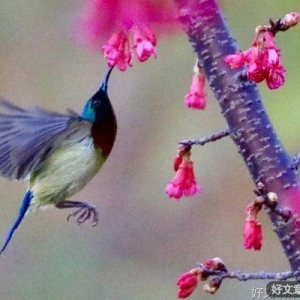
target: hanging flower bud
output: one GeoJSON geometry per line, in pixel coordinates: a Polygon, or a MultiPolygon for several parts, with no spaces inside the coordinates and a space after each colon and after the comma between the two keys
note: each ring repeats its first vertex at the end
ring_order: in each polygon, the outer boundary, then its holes
{"type": "Polygon", "coordinates": [[[293,12],[286,14],[284,18],[283,17],[282,22],[287,28],[287,29],[294,26],[299,22],[300,18],[300,13],[296,12],[293,12]]]}
{"type": "Polygon", "coordinates": [[[188,94],[185,97],[185,104],[190,108],[204,110],[206,106],[206,95],[204,91],[205,79],[203,72],[199,72],[193,76],[192,83],[189,90],[188,94]]]}
{"type": "Polygon", "coordinates": [[[181,275],[178,280],[177,283],[178,287],[179,285],[178,298],[186,298],[191,295],[196,288],[200,279],[201,279],[202,270],[198,268],[195,268],[188,272],[181,275]]]}
{"type": "Polygon", "coordinates": [[[174,171],[176,172],[181,164],[183,160],[185,154],[188,155],[190,155],[191,146],[185,145],[181,145],[180,147],[179,145],[177,152],[177,156],[175,158],[173,163],[174,167],[174,171]]]}
{"type": "Polygon", "coordinates": [[[182,154],[178,154],[175,158],[173,164],[175,173],[177,170],[178,172],[179,167],[181,164],[183,160],[183,156],[182,154]]]}
{"type": "Polygon", "coordinates": [[[204,266],[204,267],[210,271],[222,270],[226,270],[226,268],[224,263],[221,258],[215,257],[217,258],[210,259],[205,261],[204,266]]]}
{"type": "Polygon", "coordinates": [[[169,197],[177,199],[177,200],[184,196],[193,196],[197,192],[201,190],[201,187],[197,185],[194,173],[193,166],[193,162],[190,157],[191,154],[189,150],[188,152],[184,153],[182,160],[179,166],[177,164],[181,159],[180,157],[177,162],[177,159],[174,165],[174,169],[177,169],[175,176],[172,181],[167,184],[166,188],[166,192],[169,197]]]}
{"type": "Polygon", "coordinates": [[[261,223],[252,217],[247,217],[245,221],[244,230],[244,245],[246,249],[250,249],[252,248],[255,250],[260,250],[262,246],[262,239],[263,241],[262,232],[261,223]]]}

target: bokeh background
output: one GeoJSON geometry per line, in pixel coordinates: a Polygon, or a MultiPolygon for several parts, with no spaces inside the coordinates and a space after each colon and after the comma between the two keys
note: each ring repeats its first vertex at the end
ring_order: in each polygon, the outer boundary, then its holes
{"type": "MultiPolygon", "coordinates": [[[[225,124],[213,95],[209,91],[207,109],[203,112],[188,110],[183,103],[183,98],[189,86],[195,57],[184,33],[180,31],[158,41],[158,57],[143,64],[137,63],[125,73],[114,71],[110,82],[109,93],[117,115],[119,128],[116,143],[110,157],[102,170],[87,187],[75,196],[74,200],[86,200],[97,205],[102,216],[97,228],[91,228],[88,223],[78,226],[74,221],[66,222],[68,211],[53,209],[30,216],[22,223],[7,250],[0,258],[0,300],[163,300],[176,299],[176,279],[182,273],[194,267],[196,262],[218,256],[222,258],[229,268],[250,271],[282,271],[288,269],[288,264],[267,217],[262,212],[259,217],[263,224],[264,244],[261,252],[247,251],[243,248],[242,239],[245,205],[253,199],[253,185],[241,158],[230,138],[193,150],[196,176],[204,191],[196,196],[176,202],[165,195],[165,185],[173,177],[172,164],[178,141],[185,138],[202,137],[224,128],[225,124]]],[[[106,69],[101,53],[87,50],[73,38],[77,18],[84,0],[49,1],[45,0],[0,0],[0,94],[20,105],[27,106],[37,105],[62,112],[67,106],[79,112],[84,103],[95,91],[106,69]]],[[[300,26],[277,36],[277,45],[282,48],[283,63],[288,71],[286,84],[278,91],[270,91],[261,83],[260,89],[271,118],[287,150],[292,154],[299,151],[300,104],[299,100],[300,26]]],[[[300,10],[300,1],[222,0],[221,4],[230,26],[242,49],[249,48],[256,25],[267,23],[270,17],[276,19],[288,12],[300,10]]],[[[0,178],[0,236],[3,241],[18,211],[25,184],[0,178]]],[[[265,287],[266,281],[241,283],[234,280],[226,280],[216,295],[207,295],[200,287],[189,299],[253,299],[252,287],[265,287]]]]}

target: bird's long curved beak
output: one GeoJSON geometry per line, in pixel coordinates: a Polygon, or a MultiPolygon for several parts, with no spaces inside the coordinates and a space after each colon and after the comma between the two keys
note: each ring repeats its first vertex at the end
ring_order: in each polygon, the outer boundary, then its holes
{"type": "Polygon", "coordinates": [[[103,80],[102,79],[101,87],[100,85],[99,91],[101,91],[105,93],[107,93],[108,85],[108,81],[110,77],[110,75],[114,67],[111,67],[107,72],[103,80]]]}

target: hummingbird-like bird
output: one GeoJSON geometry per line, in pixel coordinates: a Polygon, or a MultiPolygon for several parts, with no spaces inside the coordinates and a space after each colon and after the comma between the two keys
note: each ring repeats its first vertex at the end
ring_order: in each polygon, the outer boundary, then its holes
{"type": "Polygon", "coordinates": [[[77,223],[80,224],[91,218],[93,227],[98,223],[98,214],[96,207],[82,201],[73,201],[68,198],[83,188],[94,176],[99,170],[111,152],[116,136],[117,126],[115,114],[107,93],[107,85],[112,68],[107,73],[99,89],[87,102],[80,115],[70,110],[65,114],[49,111],[36,107],[32,109],[24,109],[6,100],[0,100],[0,107],[7,112],[0,113],[0,174],[10,179],[28,179],[27,189],[15,221],[7,235],[5,242],[1,249],[0,254],[6,249],[15,231],[26,214],[47,206],[53,206],[60,209],[74,208],[73,212],[68,217],[68,221],[71,216],[77,217],[77,223]]]}

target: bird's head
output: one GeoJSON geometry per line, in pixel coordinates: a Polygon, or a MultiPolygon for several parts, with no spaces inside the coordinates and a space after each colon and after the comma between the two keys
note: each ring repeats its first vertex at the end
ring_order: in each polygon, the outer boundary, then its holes
{"type": "Polygon", "coordinates": [[[113,109],[108,96],[107,90],[109,77],[113,68],[110,68],[103,80],[101,86],[97,92],[88,100],[82,111],[81,116],[83,119],[92,122],[97,122],[113,120],[115,118],[113,109]]]}

